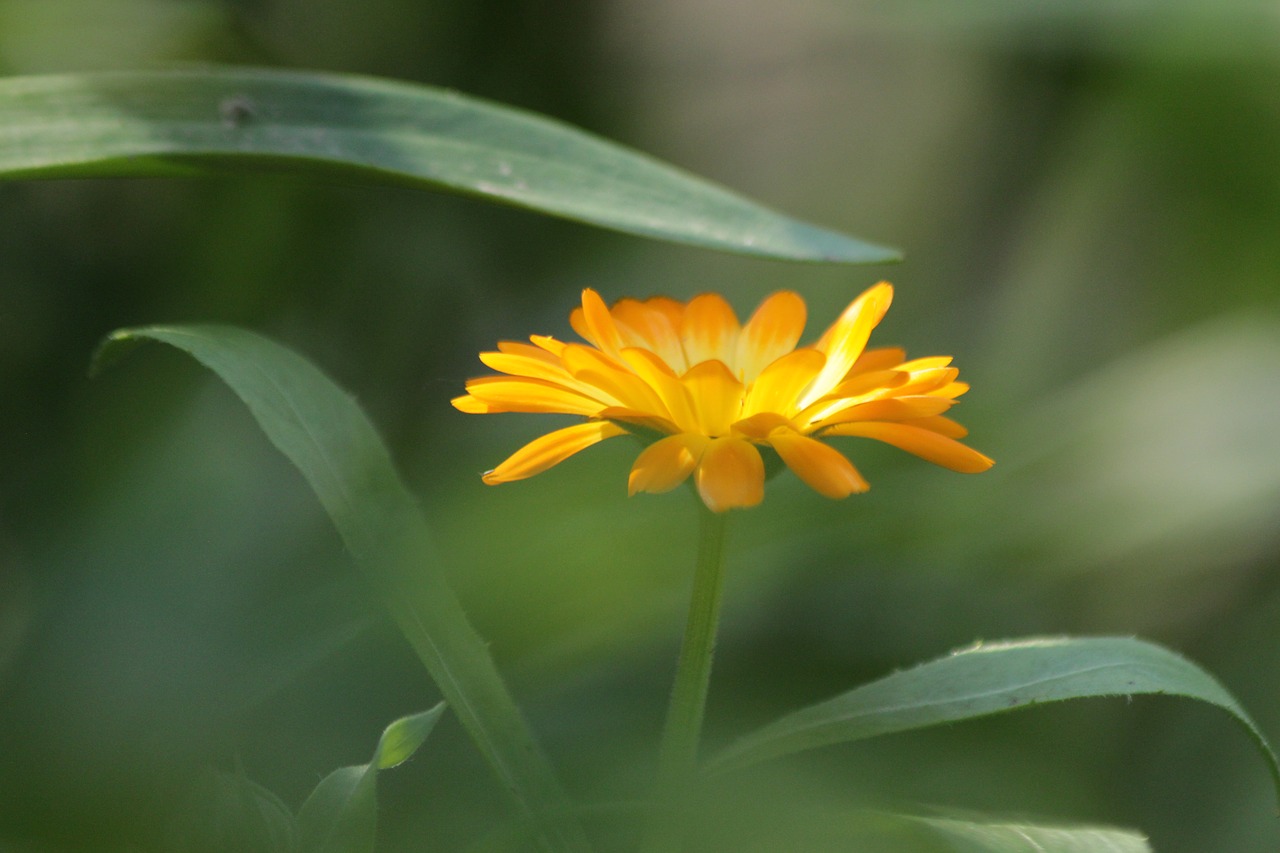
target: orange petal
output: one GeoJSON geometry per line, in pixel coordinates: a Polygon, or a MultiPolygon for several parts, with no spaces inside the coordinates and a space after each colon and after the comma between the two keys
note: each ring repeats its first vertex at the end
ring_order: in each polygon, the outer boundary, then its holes
{"type": "Polygon", "coordinates": [[[865,350],[854,363],[845,378],[851,378],[855,375],[865,372],[892,369],[904,362],[906,358],[906,351],[899,347],[882,347],[865,350]]]}
{"type": "Polygon", "coordinates": [[[810,348],[803,348],[789,353],[775,360],[762,371],[747,391],[743,402],[742,415],[746,418],[758,413],[771,412],[787,415],[794,414],[801,394],[823,368],[826,362],[825,354],[810,348]]]}
{"type": "Polygon", "coordinates": [[[749,384],[767,367],[779,358],[794,350],[803,332],[806,319],[806,307],[802,298],[794,292],[782,291],[771,295],[763,301],[742,329],[738,339],[736,358],[737,373],[744,383],[749,384]]]}
{"type": "Polygon", "coordinates": [[[933,393],[953,383],[960,372],[955,367],[943,367],[941,368],[929,368],[911,373],[908,382],[896,389],[895,394],[905,394],[909,395],[933,393]]]}
{"type": "Polygon", "coordinates": [[[733,508],[754,506],[763,500],[764,478],[764,465],[759,453],[753,445],[746,440],[735,438],[720,438],[709,441],[695,472],[695,484],[702,499],[708,508],[715,512],[721,512],[733,508]]]}
{"type": "Polygon", "coordinates": [[[949,418],[941,416],[933,416],[911,421],[909,425],[915,426],[935,432],[950,438],[958,439],[968,436],[968,431],[964,426],[949,418]]]}
{"type": "Polygon", "coordinates": [[[687,362],[691,368],[707,360],[717,359],[727,364],[732,362],[736,356],[739,327],[738,319],[731,306],[720,295],[708,293],[697,296],[689,302],[685,310],[680,330],[680,334],[687,362]]]}
{"type": "Polygon", "coordinates": [[[600,441],[627,432],[621,427],[609,421],[591,421],[564,428],[539,437],[518,450],[493,470],[484,474],[482,478],[485,483],[492,485],[524,479],[545,471],[574,454],[600,441]]]}
{"type": "Polygon", "coordinates": [[[802,402],[801,409],[827,394],[840,383],[862,354],[871,332],[883,317],[892,300],[893,288],[886,282],[881,282],[866,291],[855,300],[821,338],[816,347],[827,355],[827,364],[815,380],[802,402]]]}
{"type": "Polygon", "coordinates": [[[484,414],[493,412],[489,405],[475,398],[468,394],[451,399],[451,404],[458,410],[465,413],[474,414],[484,414]]]}
{"type": "Polygon", "coordinates": [[[917,426],[894,423],[872,422],[856,422],[834,426],[823,433],[828,436],[857,436],[877,439],[929,461],[952,470],[964,473],[977,473],[989,469],[994,463],[989,457],[937,432],[917,426]]]}
{"type": "MultiPolygon", "coordinates": [[[[679,335],[678,320],[674,321],[671,310],[662,308],[663,300],[651,300],[644,302],[625,298],[615,305],[611,312],[617,326],[628,346],[645,348],[653,351],[677,372],[683,372],[687,367],[679,335]]],[[[679,306],[682,313],[684,306],[679,306]]]]}
{"type": "Polygon", "coordinates": [[[709,441],[704,436],[688,433],[683,433],[666,437],[648,446],[635,461],[628,479],[629,494],[633,495],[639,492],[659,493],[669,491],[684,482],[697,465],[709,441]]]}
{"type": "Polygon", "coordinates": [[[530,412],[575,414],[593,416],[608,404],[560,385],[536,379],[517,377],[493,376],[469,380],[465,386],[470,395],[488,406],[488,412],[530,412]]]}
{"type": "Polygon", "coordinates": [[[803,481],[820,494],[828,498],[841,499],[851,494],[865,492],[870,487],[852,464],[840,453],[830,446],[786,428],[780,428],[771,433],[768,440],[789,468],[803,481]]]}
{"type": "Polygon", "coordinates": [[[738,419],[742,408],[743,386],[719,359],[697,363],[680,380],[692,402],[699,433],[714,437],[728,435],[732,423],[738,419]]]}

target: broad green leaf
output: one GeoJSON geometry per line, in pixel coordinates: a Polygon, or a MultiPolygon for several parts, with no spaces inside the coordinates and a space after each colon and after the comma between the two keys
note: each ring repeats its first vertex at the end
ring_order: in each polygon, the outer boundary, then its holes
{"type": "Polygon", "coordinates": [[[1147,694],[1180,695],[1216,705],[1234,716],[1249,732],[1266,759],[1280,796],[1280,769],[1276,757],[1251,718],[1222,685],[1202,669],[1169,650],[1132,638],[1043,638],[978,645],[886,677],[787,716],[747,736],[711,761],[706,768],[717,773],[806,749],[980,717],[1043,703],[1075,698],[1147,694]]]}
{"type": "Polygon", "coordinates": [[[395,471],[386,448],[358,404],[315,367],[295,353],[259,335],[229,326],[157,326],[113,332],[95,356],[95,370],[136,344],[152,339],[175,346],[215,372],[246,404],[270,440],[296,465],[318,496],[356,562],[373,586],[519,809],[523,819],[536,828],[543,850],[585,850],[581,829],[564,821],[571,807],[543,753],[536,745],[481,639],[476,634],[445,577],[419,507],[395,471]]]}
{"type": "Polygon", "coordinates": [[[0,178],[172,175],[264,166],[313,172],[338,170],[351,177],[462,193],[638,235],[728,251],[792,260],[869,263],[898,260],[897,252],[792,219],[648,157],[547,118],[431,87],[346,75],[226,68],[20,77],[0,80],[0,178]]]}
{"type": "Polygon", "coordinates": [[[907,817],[907,821],[920,824],[946,843],[947,848],[958,853],[1151,853],[1152,849],[1144,835],[1128,830],[1105,827],[1065,827],[1036,825],[1023,822],[990,822],[978,819],[907,817]]]}
{"type": "Polygon", "coordinates": [[[444,702],[430,710],[395,721],[384,731],[371,762],[366,765],[343,767],[329,774],[314,790],[302,806],[298,818],[301,853],[373,853],[377,819],[376,787],[378,770],[392,767],[408,759],[426,739],[444,710],[444,702]]]}

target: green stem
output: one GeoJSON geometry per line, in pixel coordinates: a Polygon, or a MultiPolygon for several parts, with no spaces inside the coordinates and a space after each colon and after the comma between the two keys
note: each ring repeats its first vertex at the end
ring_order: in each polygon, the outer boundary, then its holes
{"type": "Polygon", "coordinates": [[[655,803],[641,848],[648,853],[676,853],[682,847],[686,823],[682,813],[695,774],[718,623],[723,585],[724,549],[728,513],[714,513],[699,501],[700,521],[697,561],[685,633],[680,653],[659,755],[655,803]]]}

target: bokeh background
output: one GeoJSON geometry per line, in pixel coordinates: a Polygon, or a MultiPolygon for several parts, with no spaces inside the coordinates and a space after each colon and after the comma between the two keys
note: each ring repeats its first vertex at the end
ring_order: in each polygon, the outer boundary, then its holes
{"type": "MultiPolygon", "coordinates": [[[[952,474],[868,441],[843,445],[873,485],[869,494],[831,503],[786,476],[769,483],[767,503],[737,520],[708,732],[712,746],[795,707],[976,640],[1059,633],[1140,635],[1178,649],[1219,675],[1273,738],[1280,738],[1280,378],[1280,13],[1270,1],[1164,2],[617,0],[0,0],[0,74],[20,74],[213,61],[367,73],[444,86],[547,113],[655,155],[797,216],[906,250],[906,263],[880,268],[791,265],[663,245],[452,197],[268,175],[180,181],[125,180],[0,183],[0,850],[154,850],[188,782],[205,766],[245,773],[295,807],[329,769],[366,761],[383,724],[437,702],[437,691],[365,590],[303,480],[270,448],[235,397],[181,356],[154,347],[93,382],[84,375],[92,348],[112,328],[163,321],[224,321],[266,332],[311,357],[366,405],[428,513],[452,578],[572,790],[598,802],[634,800],[649,776],[683,616],[695,526],[690,495],[625,497],[631,445],[608,442],[529,482],[488,489],[477,476],[555,419],[466,417],[447,405],[493,342],[539,332],[568,336],[567,314],[586,285],[613,297],[724,291],[743,315],[774,288],[800,290],[818,327],[879,277],[895,281],[898,299],[873,340],[955,357],[974,388],[957,415],[998,466],[978,478],[952,474]]],[[[801,756],[743,777],[735,794],[788,815],[874,804],[918,802],[978,811],[1140,827],[1167,853],[1276,850],[1280,829],[1264,765],[1226,714],[1179,700],[1140,698],[1075,703],[801,756]]],[[[413,763],[382,776],[381,850],[454,850],[492,829],[505,814],[495,784],[455,722],[447,718],[413,763]]],[[[787,844],[749,835],[763,849],[843,849],[812,821],[767,820],[798,834],[787,844]]]]}

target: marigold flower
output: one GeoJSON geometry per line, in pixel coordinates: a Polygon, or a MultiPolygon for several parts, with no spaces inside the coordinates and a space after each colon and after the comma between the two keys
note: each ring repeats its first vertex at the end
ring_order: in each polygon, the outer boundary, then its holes
{"type": "Polygon", "coordinates": [[[668,492],[692,476],[700,497],[713,512],[754,505],[762,501],[766,468],[759,447],[771,448],[796,475],[821,494],[836,499],[867,490],[868,484],[846,457],[818,438],[854,436],[876,439],[953,470],[968,473],[984,472],[994,462],[958,441],[968,431],[944,415],[967,389],[947,356],[908,360],[900,347],[866,349],[868,338],[891,304],[892,285],[882,282],[860,294],[812,346],[796,348],[807,319],[801,296],[785,290],[768,296],[744,325],[721,295],[703,294],[685,303],[662,297],[645,300],[623,299],[609,309],[594,290],[585,290],[569,321],[587,344],[565,343],[547,336],[531,335],[530,344],[505,341],[479,359],[500,374],[468,380],[465,393],[451,402],[466,413],[534,412],[582,415],[588,421],[550,432],[522,447],[482,478],[489,485],[530,478],[603,439],[630,433],[651,441],[636,459],[628,480],[629,492],[668,492]]]}

